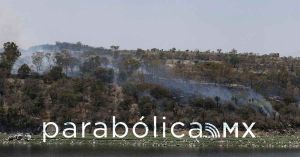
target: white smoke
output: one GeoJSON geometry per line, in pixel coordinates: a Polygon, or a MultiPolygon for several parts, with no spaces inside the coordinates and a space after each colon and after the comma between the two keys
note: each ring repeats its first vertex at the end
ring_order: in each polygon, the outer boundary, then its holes
{"type": "Polygon", "coordinates": [[[21,19],[15,14],[10,10],[9,11],[6,7],[0,6],[0,45],[2,48],[2,44],[6,42],[11,41],[15,42],[19,45],[22,46],[21,34],[22,30],[21,19]]]}

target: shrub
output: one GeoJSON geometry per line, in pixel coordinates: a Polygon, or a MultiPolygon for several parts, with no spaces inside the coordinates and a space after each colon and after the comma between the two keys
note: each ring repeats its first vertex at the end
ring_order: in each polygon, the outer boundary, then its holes
{"type": "Polygon", "coordinates": [[[30,67],[26,64],[23,64],[18,70],[18,74],[21,78],[25,78],[28,77],[31,71],[30,67]]]}

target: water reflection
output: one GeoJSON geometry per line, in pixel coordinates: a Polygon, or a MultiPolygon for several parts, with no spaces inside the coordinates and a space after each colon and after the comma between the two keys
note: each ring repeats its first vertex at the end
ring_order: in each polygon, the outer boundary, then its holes
{"type": "Polygon", "coordinates": [[[3,157],[283,157],[300,157],[300,150],[274,150],[246,151],[236,151],[230,150],[222,151],[186,149],[168,149],[146,148],[118,147],[104,147],[72,146],[18,146],[0,146],[0,156],[3,157]]]}

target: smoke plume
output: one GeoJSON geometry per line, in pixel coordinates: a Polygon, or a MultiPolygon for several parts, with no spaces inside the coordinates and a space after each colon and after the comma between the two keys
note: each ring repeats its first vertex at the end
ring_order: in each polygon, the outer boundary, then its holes
{"type": "Polygon", "coordinates": [[[22,45],[21,38],[21,28],[22,30],[21,22],[20,18],[15,14],[13,12],[2,6],[0,6],[0,42],[1,48],[3,43],[10,41],[16,42],[18,45],[22,45]]]}

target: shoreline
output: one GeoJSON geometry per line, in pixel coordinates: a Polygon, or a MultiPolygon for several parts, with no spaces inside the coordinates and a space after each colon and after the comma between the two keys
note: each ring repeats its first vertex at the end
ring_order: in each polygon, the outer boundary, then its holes
{"type": "Polygon", "coordinates": [[[21,145],[26,146],[71,146],[104,147],[123,147],[146,148],[169,148],[200,149],[227,150],[250,150],[273,149],[293,149],[300,150],[300,135],[279,135],[263,136],[259,136],[255,138],[237,138],[229,137],[225,139],[223,138],[218,139],[206,138],[202,138],[197,140],[188,138],[178,139],[172,138],[168,136],[167,138],[160,138],[162,137],[154,138],[150,137],[142,139],[138,139],[131,136],[122,139],[108,138],[102,139],[98,139],[92,138],[90,134],[85,139],[79,138],[72,138],[66,139],[61,136],[51,139],[47,139],[47,142],[43,142],[41,135],[34,135],[31,140],[28,141],[23,139],[21,140],[17,140],[7,141],[7,134],[0,134],[0,146],[11,146],[9,145],[17,146],[21,145]]]}

